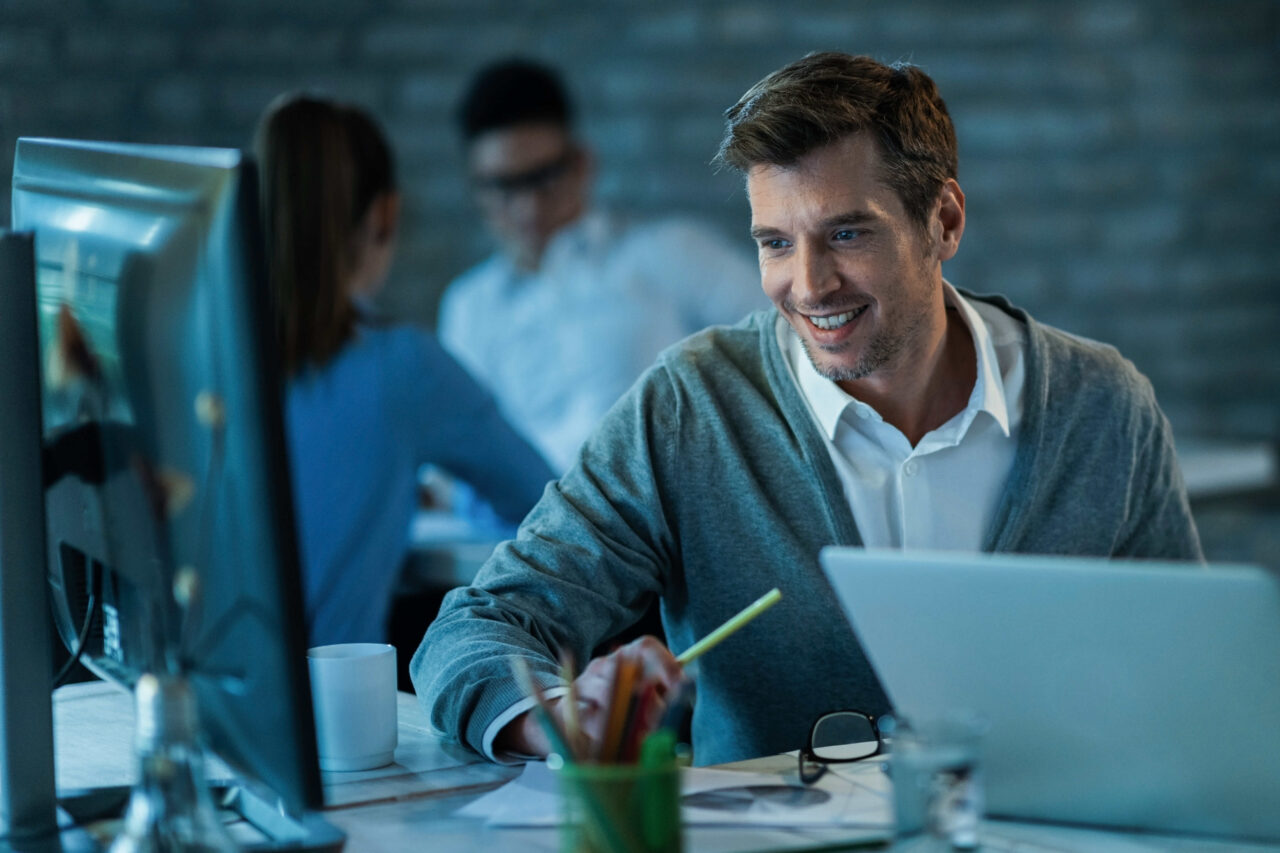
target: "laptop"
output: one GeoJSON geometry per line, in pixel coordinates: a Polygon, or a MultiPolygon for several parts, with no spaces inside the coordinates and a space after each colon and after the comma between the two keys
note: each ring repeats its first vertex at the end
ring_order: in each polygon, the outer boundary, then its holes
{"type": "Polygon", "coordinates": [[[942,712],[973,712],[986,720],[983,761],[988,816],[1179,833],[1280,840],[1280,577],[1261,568],[1036,556],[889,551],[831,547],[820,553],[823,568],[897,713],[905,719],[935,717],[942,712]]]}

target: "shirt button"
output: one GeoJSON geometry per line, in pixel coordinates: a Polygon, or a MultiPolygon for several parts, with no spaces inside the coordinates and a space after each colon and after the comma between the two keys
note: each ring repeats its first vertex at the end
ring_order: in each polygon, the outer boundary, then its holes
{"type": "Polygon", "coordinates": [[[859,407],[855,409],[857,417],[861,419],[865,420],[869,418],[868,412],[863,408],[859,407]]]}
{"type": "Polygon", "coordinates": [[[904,473],[908,476],[914,476],[917,474],[919,467],[915,461],[908,461],[904,467],[904,473]]]}

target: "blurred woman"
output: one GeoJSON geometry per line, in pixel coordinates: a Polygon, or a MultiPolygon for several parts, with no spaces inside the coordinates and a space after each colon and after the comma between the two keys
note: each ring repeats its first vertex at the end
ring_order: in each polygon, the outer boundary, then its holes
{"type": "Polygon", "coordinates": [[[553,472],[531,446],[505,422],[490,397],[428,333],[412,327],[381,324],[369,320],[359,307],[382,286],[393,258],[400,206],[390,148],[376,123],[360,108],[312,96],[291,93],[273,103],[261,119],[254,142],[261,171],[261,198],[270,283],[276,305],[283,360],[287,373],[286,420],[301,551],[309,643],[384,641],[395,582],[408,548],[408,530],[416,506],[418,469],[429,462],[469,484],[508,522],[517,523],[540,496],[553,472]]]}

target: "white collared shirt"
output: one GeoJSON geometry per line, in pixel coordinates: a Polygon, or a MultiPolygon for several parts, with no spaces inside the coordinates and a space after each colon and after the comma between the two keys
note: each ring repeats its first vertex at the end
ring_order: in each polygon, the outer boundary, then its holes
{"type": "Polygon", "coordinates": [[[976,381],[966,407],[941,426],[927,433],[913,449],[903,433],[885,421],[874,408],[855,398],[816,371],[787,320],[779,316],[776,334],[792,375],[827,445],[864,544],[869,547],[911,548],[978,551],[984,546],[1014,460],[1021,417],[1025,367],[1026,329],[1017,319],[986,303],[966,301],[949,283],[943,282],[946,305],[955,307],[972,335],[977,355],[976,381]]]}
{"type": "MultiPolygon", "coordinates": [[[[902,547],[977,551],[983,545],[1014,459],[1021,416],[1025,365],[1026,329],[1017,319],[986,303],[970,303],[944,281],[946,303],[956,307],[970,331],[977,352],[977,377],[966,408],[911,448],[905,436],[872,409],[817,373],[785,318],[778,318],[775,334],[791,374],[821,432],[841,480],[865,546],[902,547]]],[[[524,758],[494,753],[493,743],[502,727],[535,704],[529,698],[510,707],[490,724],[483,737],[482,753],[504,764],[524,758]]],[[[558,688],[547,696],[562,696],[568,688],[558,688]]]]}
{"type": "Polygon", "coordinates": [[[702,222],[676,217],[633,222],[597,209],[554,235],[536,272],[522,272],[500,253],[465,273],[449,286],[440,307],[439,340],[495,395],[509,420],[534,443],[558,473],[566,470],[575,462],[579,448],[605,413],[666,347],[710,324],[737,322],[749,312],[767,307],[755,263],[744,245],[740,250],[702,222]]]}

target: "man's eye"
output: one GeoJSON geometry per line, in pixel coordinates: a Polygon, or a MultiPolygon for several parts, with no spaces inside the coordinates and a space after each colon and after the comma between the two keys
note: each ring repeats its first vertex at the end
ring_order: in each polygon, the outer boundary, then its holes
{"type": "Polygon", "coordinates": [[[790,245],[788,240],[780,238],[774,238],[765,240],[761,242],[761,248],[772,251],[776,251],[784,249],[790,245]]]}
{"type": "Polygon", "coordinates": [[[853,229],[842,229],[837,231],[833,235],[833,239],[837,241],[846,241],[855,239],[858,235],[857,231],[853,229]]]}

